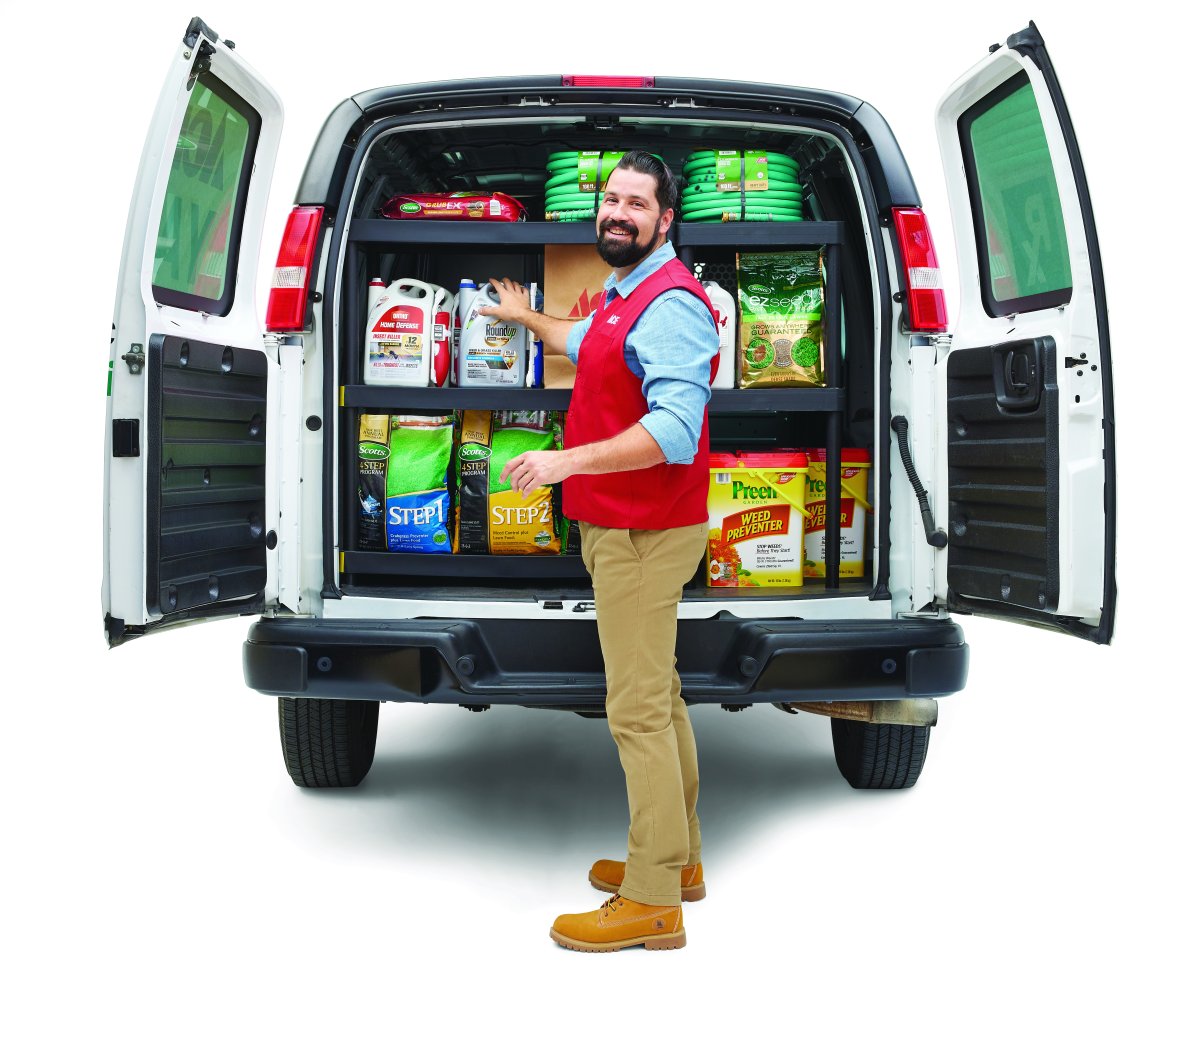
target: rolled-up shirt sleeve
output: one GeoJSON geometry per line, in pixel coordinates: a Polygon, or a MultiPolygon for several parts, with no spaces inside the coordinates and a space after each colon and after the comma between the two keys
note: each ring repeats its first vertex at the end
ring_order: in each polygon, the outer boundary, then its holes
{"type": "Polygon", "coordinates": [[[643,313],[627,337],[627,353],[632,352],[643,372],[642,391],[649,411],[639,421],[659,445],[668,464],[690,464],[695,457],[703,424],[705,408],[709,400],[711,362],[718,349],[718,335],[712,314],[698,298],[685,291],[671,291],[658,296],[643,313]]]}
{"type": "Polygon", "coordinates": [[[594,317],[594,312],[583,319],[574,324],[568,333],[566,348],[566,354],[572,364],[577,364],[578,360],[580,347],[594,317]]]}

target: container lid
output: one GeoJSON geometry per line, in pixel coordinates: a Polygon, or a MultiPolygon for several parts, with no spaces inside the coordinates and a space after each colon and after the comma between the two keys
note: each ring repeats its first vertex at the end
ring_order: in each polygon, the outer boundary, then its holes
{"type": "Polygon", "coordinates": [[[735,465],[757,468],[800,469],[807,467],[808,461],[806,454],[800,450],[774,450],[754,452],[738,452],[735,465]]]}
{"type": "MultiPolygon", "coordinates": [[[[849,463],[870,465],[870,455],[868,450],[860,448],[843,448],[841,452],[841,460],[843,464],[849,463]]],[[[805,450],[809,460],[823,463],[827,461],[827,451],[824,447],[805,450]]]]}
{"type": "Polygon", "coordinates": [[[734,453],[711,451],[709,457],[709,465],[713,468],[724,468],[729,467],[736,468],[738,465],[738,456],[734,453]]]}

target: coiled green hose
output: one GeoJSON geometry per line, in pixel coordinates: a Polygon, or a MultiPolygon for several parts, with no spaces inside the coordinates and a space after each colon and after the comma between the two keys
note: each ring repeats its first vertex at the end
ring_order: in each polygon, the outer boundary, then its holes
{"type": "MultiPolygon", "coordinates": [[[[717,190],[717,165],[714,150],[694,152],[684,163],[681,202],[681,220],[688,222],[759,221],[803,221],[803,185],[799,180],[799,164],[788,156],[774,152],[753,152],[766,158],[767,190],[717,190]]],[[[579,191],[579,151],[562,151],[549,154],[546,166],[549,175],[545,187],[545,217],[553,221],[583,221],[596,219],[600,193],[579,191]]]]}
{"type": "MultiPolygon", "coordinates": [[[[685,161],[683,169],[685,184],[682,194],[681,219],[686,222],[769,221],[803,221],[803,187],[799,178],[799,165],[793,158],[774,152],[752,152],[757,156],[765,157],[768,188],[764,190],[718,190],[717,154],[712,150],[696,151],[685,161]]],[[[763,171],[761,166],[756,166],[756,174],[763,171]]]]}

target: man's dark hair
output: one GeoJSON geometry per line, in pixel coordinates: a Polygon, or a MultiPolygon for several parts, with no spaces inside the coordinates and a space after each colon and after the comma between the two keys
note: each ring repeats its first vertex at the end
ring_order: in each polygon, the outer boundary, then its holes
{"type": "Polygon", "coordinates": [[[678,195],[678,182],[670,168],[658,157],[648,152],[640,150],[630,150],[623,155],[615,168],[628,170],[641,174],[652,176],[656,182],[656,197],[662,213],[675,207],[678,195]]]}

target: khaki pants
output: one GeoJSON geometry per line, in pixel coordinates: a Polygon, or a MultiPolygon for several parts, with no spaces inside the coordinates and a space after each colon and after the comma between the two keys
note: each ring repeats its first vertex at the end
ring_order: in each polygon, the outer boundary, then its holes
{"type": "Polygon", "coordinates": [[[680,869],[700,859],[700,833],[696,809],[699,782],[695,741],[676,670],[677,609],[683,586],[695,572],[707,544],[708,524],[661,530],[610,529],[581,522],[582,555],[594,587],[597,624],[606,673],[608,722],[625,772],[630,815],[627,864],[620,895],[646,904],[671,905],[680,904],[680,869]]]}

